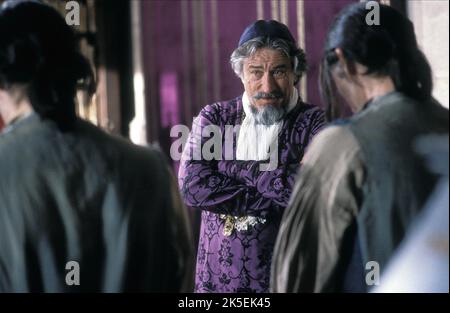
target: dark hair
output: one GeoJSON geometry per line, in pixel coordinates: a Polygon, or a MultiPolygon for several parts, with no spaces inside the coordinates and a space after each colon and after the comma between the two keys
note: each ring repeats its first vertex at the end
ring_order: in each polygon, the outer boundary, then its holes
{"type": "Polygon", "coordinates": [[[320,86],[321,94],[327,110],[327,116],[329,120],[339,117],[340,111],[339,97],[336,91],[336,87],[331,76],[331,70],[338,60],[335,51],[336,47],[342,49],[345,58],[350,62],[357,62],[367,67],[367,74],[391,77],[397,90],[416,100],[426,102],[431,99],[432,85],[432,76],[431,69],[425,57],[418,47],[413,25],[409,19],[391,7],[379,4],[380,12],[379,25],[368,25],[366,18],[369,11],[366,7],[366,3],[357,3],[348,6],[339,14],[333,23],[327,35],[320,71],[320,86]]]}
{"type": "Polygon", "coordinates": [[[70,128],[76,119],[75,104],[76,87],[85,86],[91,96],[95,91],[95,85],[93,73],[89,63],[80,52],[75,34],[56,10],[38,1],[6,1],[0,9],[0,88],[7,90],[16,86],[23,86],[34,110],[42,117],[54,120],[62,128],[70,128]]]}
{"type": "Polygon", "coordinates": [[[243,67],[243,60],[255,53],[257,49],[268,48],[281,51],[284,55],[290,59],[295,78],[294,85],[298,83],[305,72],[307,68],[307,63],[304,51],[293,42],[278,38],[262,37],[257,37],[247,41],[234,50],[230,58],[231,66],[238,77],[242,77],[243,67]]]}

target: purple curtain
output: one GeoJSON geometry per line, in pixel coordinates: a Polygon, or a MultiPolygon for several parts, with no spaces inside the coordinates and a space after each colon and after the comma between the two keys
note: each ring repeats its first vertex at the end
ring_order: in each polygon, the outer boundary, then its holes
{"type": "Polygon", "coordinates": [[[318,69],[325,34],[335,15],[346,5],[356,1],[348,0],[309,0],[303,2],[303,11],[299,1],[247,0],[193,0],[153,0],[142,1],[143,39],[147,112],[148,138],[152,141],[158,141],[168,155],[171,143],[170,128],[176,124],[191,126],[192,119],[206,104],[235,97],[243,92],[243,87],[240,81],[234,74],[229,64],[229,56],[235,48],[244,28],[261,16],[265,19],[274,18],[286,23],[296,38],[303,35],[304,48],[306,52],[309,68],[306,79],[307,95],[302,95],[308,102],[321,105],[318,88],[318,69]],[[304,34],[299,34],[302,19],[304,24],[304,34]]]}
{"type": "MultiPolygon", "coordinates": [[[[170,130],[173,125],[182,124],[191,127],[192,120],[206,104],[221,100],[231,99],[243,93],[243,86],[230,67],[229,58],[236,46],[243,30],[258,18],[276,19],[287,24],[295,38],[306,52],[309,68],[306,78],[306,96],[302,94],[303,99],[311,103],[321,105],[318,88],[318,72],[324,38],[333,17],[346,5],[356,0],[313,0],[301,2],[296,0],[286,1],[264,0],[154,0],[142,1],[143,53],[144,58],[148,140],[157,141],[170,159],[170,145],[176,138],[170,138],[170,130]]],[[[198,236],[198,212],[191,212],[195,231],[198,236]]],[[[173,162],[174,171],[177,172],[178,162],[173,162]]]]}

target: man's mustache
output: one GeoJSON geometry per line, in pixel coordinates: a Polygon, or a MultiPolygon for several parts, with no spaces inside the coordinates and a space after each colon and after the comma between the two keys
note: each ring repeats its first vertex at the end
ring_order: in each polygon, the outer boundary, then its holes
{"type": "Polygon", "coordinates": [[[262,92],[258,92],[257,94],[253,96],[253,99],[257,100],[262,99],[278,99],[283,98],[283,94],[281,92],[275,91],[276,92],[266,93],[262,92]]]}

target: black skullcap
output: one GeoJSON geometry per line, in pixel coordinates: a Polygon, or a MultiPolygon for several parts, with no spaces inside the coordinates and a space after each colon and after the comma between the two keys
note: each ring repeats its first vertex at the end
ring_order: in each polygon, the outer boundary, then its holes
{"type": "Polygon", "coordinates": [[[274,39],[278,38],[293,43],[295,46],[295,40],[289,30],[287,26],[277,21],[273,20],[265,21],[267,20],[258,20],[246,28],[240,38],[239,42],[239,46],[243,45],[243,44],[252,39],[260,37],[269,37],[274,39]]]}

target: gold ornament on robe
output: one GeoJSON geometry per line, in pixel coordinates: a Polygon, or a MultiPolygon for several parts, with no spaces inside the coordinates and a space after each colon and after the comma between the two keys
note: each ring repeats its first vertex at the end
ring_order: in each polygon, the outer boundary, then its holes
{"type": "Polygon", "coordinates": [[[239,231],[247,231],[251,227],[253,227],[260,223],[263,224],[266,222],[266,219],[258,217],[250,216],[244,216],[238,217],[229,215],[221,214],[220,219],[224,220],[223,235],[227,237],[232,235],[234,230],[239,231]]]}

